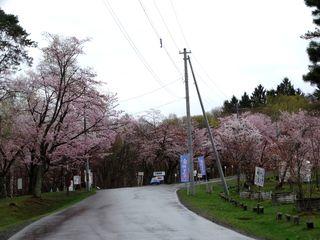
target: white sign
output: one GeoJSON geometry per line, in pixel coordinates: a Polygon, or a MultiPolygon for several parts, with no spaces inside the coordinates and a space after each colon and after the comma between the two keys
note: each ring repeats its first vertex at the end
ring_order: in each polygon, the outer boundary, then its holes
{"type": "Polygon", "coordinates": [[[144,176],[144,172],[138,172],[138,176],[144,176]]]}
{"type": "Polygon", "coordinates": [[[73,177],[74,186],[75,185],[81,185],[81,176],[76,175],[76,176],[73,177]]]}
{"type": "Polygon", "coordinates": [[[258,167],[255,168],[255,173],[254,184],[258,186],[263,187],[264,185],[265,169],[258,167]]]}
{"type": "Polygon", "coordinates": [[[160,181],[164,181],[164,176],[156,176],[156,179],[160,181]]]}
{"type": "Polygon", "coordinates": [[[72,179],[70,182],[69,191],[74,191],[74,183],[72,179]]]}
{"type": "Polygon", "coordinates": [[[17,185],[18,190],[22,190],[23,186],[22,188],[22,178],[18,178],[17,183],[18,187],[17,185]]]}
{"type": "Polygon", "coordinates": [[[153,176],[165,176],[165,171],[155,171],[157,172],[153,172],[153,176]]]}

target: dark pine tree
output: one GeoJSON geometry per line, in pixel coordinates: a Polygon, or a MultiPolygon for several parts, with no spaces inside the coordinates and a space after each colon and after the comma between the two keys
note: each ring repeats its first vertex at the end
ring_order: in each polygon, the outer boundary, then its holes
{"type": "Polygon", "coordinates": [[[16,70],[19,65],[23,63],[31,64],[32,58],[28,56],[27,48],[36,46],[35,42],[31,41],[28,37],[28,33],[19,25],[19,22],[17,17],[11,14],[6,14],[0,7],[0,79],[2,74],[6,73],[12,70],[16,70]]]}
{"type": "Polygon", "coordinates": [[[297,91],[293,88],[295,87],[293,86],[288,78],[284,78],[282,82],[277,86],[276,94],[278,95],[282,95],[291,96],[296,95],[297,91]]]}
{"type": "Polygon", "coordinates": [[[237,109],[238,99],[233,95],[230,101],[226,100],[224,103],[223,108],[224,112],[229,113],[236,113],[237,111],[237,109]]]}
{"type": "Polygon", "coordinates": [[[255,88],[253,93],[252,94],[251,99],[252,107],[260,107],[265,105],[266,103],[266,91],[264,87],[260,84],[255,88]]]}
{"type": "Polygon", "coordinates": [[[275,97],[277,93],[276,90],[272,89],[270,90],[268,90],[266,94],[267,94],[267,97],[275,97]]]}
{"type": "MultiPolygon", "coordinates": [[[[317,86],[318,89],[320,89],[320,67],[319,63],[320,57],[320,44],[319,40],[320,36],[320,30],[318,27],[312,32],[308,32],[302,37],[309,40],[312,40],[309,44],[307,51],[311,65],[309,65],[309,72],[303,76],[304,81],[311,83],[313,85],[317,86]]],[[[309,7],[313,7],[312,13],[313,17],[313,21],[316,26],[320,26],[320,1],[318,0],[305,0],[305,4],[309,7]]]]}
{"type": "Polygon", "coordinates": [[[251,108],[251,101],[249,96],[245,91],[239,103],[240,108],[251,108]]]}

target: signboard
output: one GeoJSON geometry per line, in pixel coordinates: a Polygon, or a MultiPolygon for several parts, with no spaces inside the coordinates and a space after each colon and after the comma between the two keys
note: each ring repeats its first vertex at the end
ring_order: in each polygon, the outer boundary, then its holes
{"type": "Polygon", "coordinates": [[[164,181],[164,176],[156,176],[156,179],[160,181],[164,181]]]}
{"type": "Polygon", "coordinates": [[[198,156],[198,164],[200,171],[202,175],[202,176],[206,176],[206,169],[204,156],[200,156],[199,158],[198,156]]]}
{"type": "Polygon", "coordinates": [[[254,184],[258,186],[263,187],[264,185],[265,170],[263,168],[257,167],[255,169],[255,173],[254,184]]]}
{"type": "Polygon", "coordinates": [[[186,155],[181,155],[180,158],[180,180],[182,183],[189,182],[189,175],[188,158],[188,154],[184,154],[186,155]]]}
{"type": "Polygon", "coordinates": [[[138,176],[144,176],[144,172],[138,172],[138,176]]]}
{"type": "Polygon", "coordinates": [[[76,175],[76,176],[73,177],[73,184],[76,185],[81,185],[81,176],[76,175]]]}
{"type": "Polygon", "coordinates": [[[22,188],[22,178],[18,178],[17,181],[17,186],[18,190],[22,190],[23,186],[22,188]]]}
{"type": "Polygon", "coordinates": [[[155,171],[157,172],[153,172],[153,176],[156,176],[154,177],[159,176],[165,176],[165,171],[155,171]]]}

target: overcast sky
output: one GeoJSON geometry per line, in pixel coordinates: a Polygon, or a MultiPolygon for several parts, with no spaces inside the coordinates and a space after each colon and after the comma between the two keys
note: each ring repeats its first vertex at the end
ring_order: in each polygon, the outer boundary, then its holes
{"type": "MultiPolygon", "coordinates": [[[[306,7],[303,0],[230,0],[226,1],[216,0],[140,0],[96,0],[92,1],[78,0],[0,0],[1,7],[8,13],[18,15],[21,24],[31,35],[31,39],[38,42],[40,47],[47,45],[41,33],[46,32],[81,38],[88,37],[92,40],[86,45],[86,54],[80,62],[91,67],[97,72],[99,79],[105,83],[101,90],[117,93],[120,109],[135,115],[143,115],[145,111],[151,108],[159,109],[165,116],[172,112],[182,117],[185,113],[183,73],[183,58],[178,52],[185,47],[192,52],[190,56],[193,63],[205,104],[207,110],[220,106],[233,95],[240,97],[244,91],[251,93],[256,85],[261,84],[267,88],[276,87],[284,77],[288,77],[294,85],[307,93],[313,92],[314,88],[302,81],[302,75],[307,72],[308,60],[306,49],[308,42],[299,37],[307,31],[315,28],[312,24],[311,9],[306,7]],[[164,46],[160,48],[160,37],[164,46]]],[[[190,83],[191,89],[191,114],[200,114],[201,110],[196,97],[194,85],[190,83]]],[[[32,54],[36,61],[40,54],[34,50],[32,54]]]]}

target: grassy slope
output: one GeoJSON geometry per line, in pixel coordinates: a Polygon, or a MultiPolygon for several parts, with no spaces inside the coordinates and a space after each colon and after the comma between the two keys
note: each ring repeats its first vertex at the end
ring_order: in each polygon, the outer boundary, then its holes
{"type": "Polygon", "coordinates": [[[210,195],[205,193],[205,185],[197,186],[197,191],[195,196],[187,196],[186,190],[182,189],[178,191],[179,200],[190,209],[199,214],[211,220],[230,227],[247,234],[253,236],[263,239],[278,240],[287,240],[299,239],[308,240],[320,240],[320,214],[312,215],[301,214],[301,225],[295,225],[291,222],[287,222],[284,220],[277,222],[275,218],[277,212],[281,212],[285,214],[298,215],[292,204],[284,205],[274,205],[269,201],[265,201],[261,203],[264,207],[265,215],[258,215],[252,211],[252,207],[256,206],[257,202],[252,200],[244,200],[237,197],[235,193],[231,190],[231,195],[234,199],[238,199],[243,203],[247,204],[249,208],[248,211],[243,211],[241,208],[233,206],[232,204],[221,199],[218,195],[222,188],[218,185],[214,185],[214,193],[210,195]],[[313,219],[316,228],[312,230],[307,230],[305,221],[309,218],[313,219]]]}
{"type": "Polygon", "coordinates": [[[74,192],[70,192],[68,197],[65,192],[44,193],[41,199],[32,198],[31,196],[24,196],[18,197],[11,199],[0,199],[0,239],[10,235],[14,232],[20,229],[24,226],[31,222],[51,213],[62,209],[82,200],[87,197],[95,193],[96,192],[83,192],[78,191],[74,192]]]}

